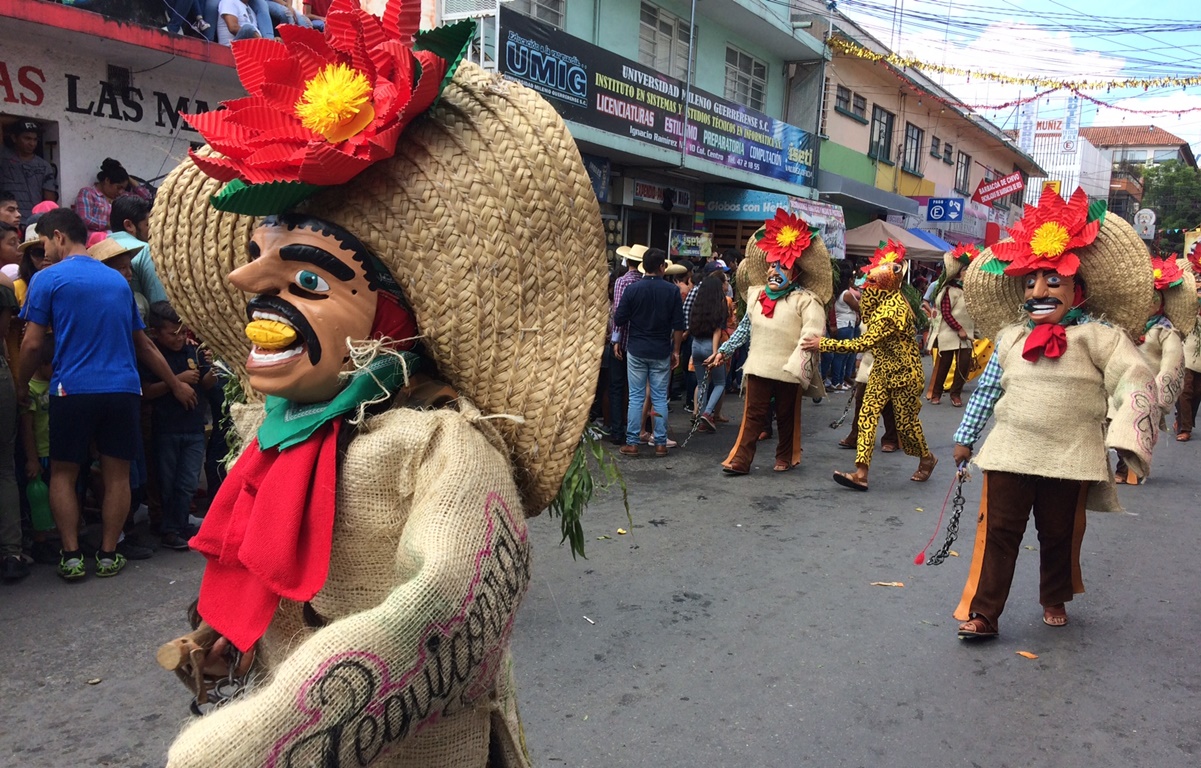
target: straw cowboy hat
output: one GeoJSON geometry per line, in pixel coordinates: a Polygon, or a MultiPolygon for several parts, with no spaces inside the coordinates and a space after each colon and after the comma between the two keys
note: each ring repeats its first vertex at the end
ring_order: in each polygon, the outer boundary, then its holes
{"type": "Polygon", "coordinates": [[[91,247],[87,249],[88,255],[100,262],[105,263],[112,259],[128,254],[135,254],[141,251],[144,246],[140,244],[132,247],[122,244],[112,237],[106,237],[91,247]]]}
{"type": "MultiPolygon", "coordinates": [[[[828,304],[833,297],[833,272],[829,253],[820,235],[815,234],[796,262],[800,265],[800,281],[802,286],[816,295],[823,304],[828,304]]],[[[740,264],[736,275],[740,292],[744,295],[750,286],[761,286],[766,284],[768,272],[767,253],[759,247],[758,242],[766,228],[761,228],[748,239],[745,251],[745,258],[740,264]]]]}
{"type": "Polygon", "coordinates": [[[630,246],[621,246],[616,249],[616,254],[628,262],[641,262],[645,254],[649,247],[641,244],[635,244],[630,246]]]}
{"type": "Polygon", "coordinates": [[[1181,272],[1182,280],[1180,284],[1161,289],[1164,299],[1164,313],[1175,328],[1185,335],[1191,334],[1197,322],[1197,312],[1196,277],[1187,259],[1180,258],[1175,261],[1181,272]]]}
{"type": "MultiPolygon", "coordinates": [[[[464,61],[434,107],[407,126],[394,155],[367,168],[349,183],[322,189],[294,209],[325,219],[349,231],[390,268],[413,308],[425,348],[435,361],[440,375],[485,413],[510,416],[493,420],[510,450],[527,514],[537,514],[555,497],[585,426],[599,368],[607,314],[605,245],[598,204],[572,138],[555,110],[535,92],[464,61]]],[[[189,159],[172,172],[160,189],[152,214],[152,251],[173,306],[241,377],[250,344],[244,335],[246,296],[227,282],[226,275],[248,261],[247,244],[260,218],[215,210],[209,199],[222,187],[189,159]]]]}
{"type": "MultiPolygon", "coordinates": [[[[1141,336],[1154,299],[1154,280],[1146,247],[1128,222],[1110,213],[1102,215],[1100,227],[1093,242],[1073,250],[1079,259],[1078,274],[1086,285],[1085,310],[1094,317],[1124,329],[1135,338],[1141,336]]],[[[1004,274],[998,267],[1003,264],[994,254],[993,246],[974,259],[964,272],[964,288],[968,311],[984,337],[993,338],[1003,326],[1026,321],[1023,277],[1004,274]]],[[[1031,216],[1034,208],[1028,205],[1026,216],[1031,216]]]]}

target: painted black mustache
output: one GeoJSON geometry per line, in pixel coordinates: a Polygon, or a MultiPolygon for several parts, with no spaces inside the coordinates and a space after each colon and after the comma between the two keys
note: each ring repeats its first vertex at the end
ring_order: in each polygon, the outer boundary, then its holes
{"type": "Polygon", "coordinates": [[[321,351],[320,342],[306,317],[296,308],[285,300],[273,295],[259,295],[250,300],[247,305],[247,319],[253,321],[253,313],[256,311],[273,313],[284,317],[297,332],[305,343],[311,364],[316,365],[321,358],[321,351]]]}
{"type": "Polygon", "coordinates": [[[1028,313],[1035,311],[1036,307],[1040,305],[1061,305],[1062,301],[1054,297],[1046,297],[1042,298],[1032,298],[1027,300],[1023,306],[1025,311],[1028,313]]]}

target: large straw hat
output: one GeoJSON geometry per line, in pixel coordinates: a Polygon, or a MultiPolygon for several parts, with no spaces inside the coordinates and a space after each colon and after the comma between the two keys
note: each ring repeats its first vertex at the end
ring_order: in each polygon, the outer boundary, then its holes
{"type": "Polygon", "coordinates": [[[629,262],[641,262],[645,254],[649,247],[641,244],[636,244],[629,246],[621,246],[616,249],[616,255],[624,259],[629,262]]]}
{"type": "Polygon", "coordinates": [[[124,245],[112,237],[106,237],[87,249],[88,255],[98,261],[105,263],[120,256],[139,253],[145,245],[141,244],[133,246],[124,245]]]}
{"type": "Polygon", "coordinates": [[[1164,313],[1175,328],[1185,335],[1191,333],[1197,321],[1197,312],[1196,277],[1187,260],[1182,258],[1177,260],[1177,264],[1183,274],[1183,284],[1167,288],[1162,291],[1164,298],[1164,313]]]}
{"type": "MultiPolygon", "coordinates": [[[[833,297],[833,271],[828,251],[820,235],[815,234],[797,261],[801,270],[800,280],[803,287],[814,293],[823,304],[828,304],[833,297]]],[[[762,228],[748,239],[745,251],[745,257],[737,273],[739,290],[744,292],[752,285],[766,285],[768,272],[767,255],[757,244],[762,228]]]]}
{"type": "MultiPolygon", "coordinates": [[[[1105,217],[1094,242],[1077,250],[1080,261],[1079,274],[1087,285],[1086,311],[1095,317],[1122,328],[1135,337],[1142,334],[1153,301],[1154,283],[1146,247],[1130,225],[1119,216],[1109,213],[1105,217]]],[[[994,259],[992,249],[985,249],[964,272],[965,297],[969,313],[984,336],[993,338],[1002,327],[1028,319],[1022,308],[1024,301],[1024,278],[990,273],[983,268],[994,259]]]]}
{"type": "MultiPolygon", "coordinates": [[[[487,414],[506,414],[523,420],[495,419],[511,451],[527,514],[537,514],[555,497],[585,425],[599,368],[607,314],[605,246],[598,205],[574,143],[558,113],[535,92],[464,62],[432,111],[408,126],[393,158],[376,164],[346,185],[323,190],[297,208],[350,230],[391,269],[412,305],[426,347],[438,365],[440,375],[487,414]]],[[[258,219],[214,210],[208,200],[221,186],[187,160],[164,181],[154,206],[152,251],[173,304],[191,327],[241,373],[250,346],[243,333],[247,297],[233,288],[224,276],[247,261],[246,246],[258,219]]]]}

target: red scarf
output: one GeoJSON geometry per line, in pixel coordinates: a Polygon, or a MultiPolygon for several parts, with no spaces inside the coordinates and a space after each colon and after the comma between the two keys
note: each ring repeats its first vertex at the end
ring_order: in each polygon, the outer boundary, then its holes
{"type": "Polygon", "coordinates": [[[189,544],[208,559],[200,590],[198,609],[203,619],[244,652],[250,649],[266,630],[282,597],[305,603],[323,587],[328,573],[336,501],[337,439],[343,420],[337,417],[319,428],[307,441],[285,450],[261,451],[254,440],[234,465],[214,500],[199,532],[189,544]]]}
{"type": "MultiPolygon", "coordinates": [[[[306,441],[281,451],[274,448],[262,451],[255,439],[235,463],[211,505],[198,534],[188,543],[208,560],[200,589],[198,610],[203,619],[245,653],[263,636],[282,598],[306,603],[323,587],[328,574],[337,491],[337,440],[344,419],[335,417],[315,431],[306,441]]],[[[394,294],[379,290],[372,337],[408,341],[396,347],[410,349],[417,329],[413,315],[394,294]]]]}
{"type": "Polygon", "coordinates": [[[1050,323],[1036,324],[1027,339],[1023,348],[1022,357],[1029,362],[1037,362],[1041,355],[1051,359],[1059,358],[1066,351],[1067,345],[1066,329],[1062,325],[1050,323]]]}

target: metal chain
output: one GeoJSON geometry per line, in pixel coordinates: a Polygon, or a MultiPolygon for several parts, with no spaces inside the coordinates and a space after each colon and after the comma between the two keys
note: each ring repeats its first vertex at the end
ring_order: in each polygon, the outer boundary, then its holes
{"type": "Polygon", "coordinates": [[[698,390],[694,399],[694,409],[692,422],[690,430],[688,434],[680,444],[680,448],[687,447],[688,443],[697,432],[701,423],[701,414],[703,405],[707,400],[711,376],[710,370],[706,367],[704,377],[698,386],[698,390]]]}
{"type": "Polygon", "coordinates": [[[967,469],[960,469],[957,474],[957,479],[955,491],[952,501],[952,514],[947,526],[947,537],[943,545],[938,552],[932,555],[926,560],[926,564],[931,566],[938,565],[945,561],[949,555],[950,550],[958,535],[960,517],[965,505],[965,498],[962,492],[964,483],[968,476],[967,469]]]}
{"type": "Polygon", "coordinates": [[[855,396],[856,388],[852,387],[849,394],[848,400],[840,417],[836,421],[829,423],[829,428],[834,429],[838,429],[845,421],[852,408],[855,401],[855,396]]]}
{"type": "Polygon", "coordinates": [[[235,674],[236,670],[242,665],[243,653],[235,648],[230,659],[229,670],[225,678],[214,681],[212,686],[203,697],[199,695],[195,696],[190,705],[191,712],[197,716],[202,716],[210,712],[214,709],[244,694],[248,687],[249,672],[241,677],[235,674]]]}

